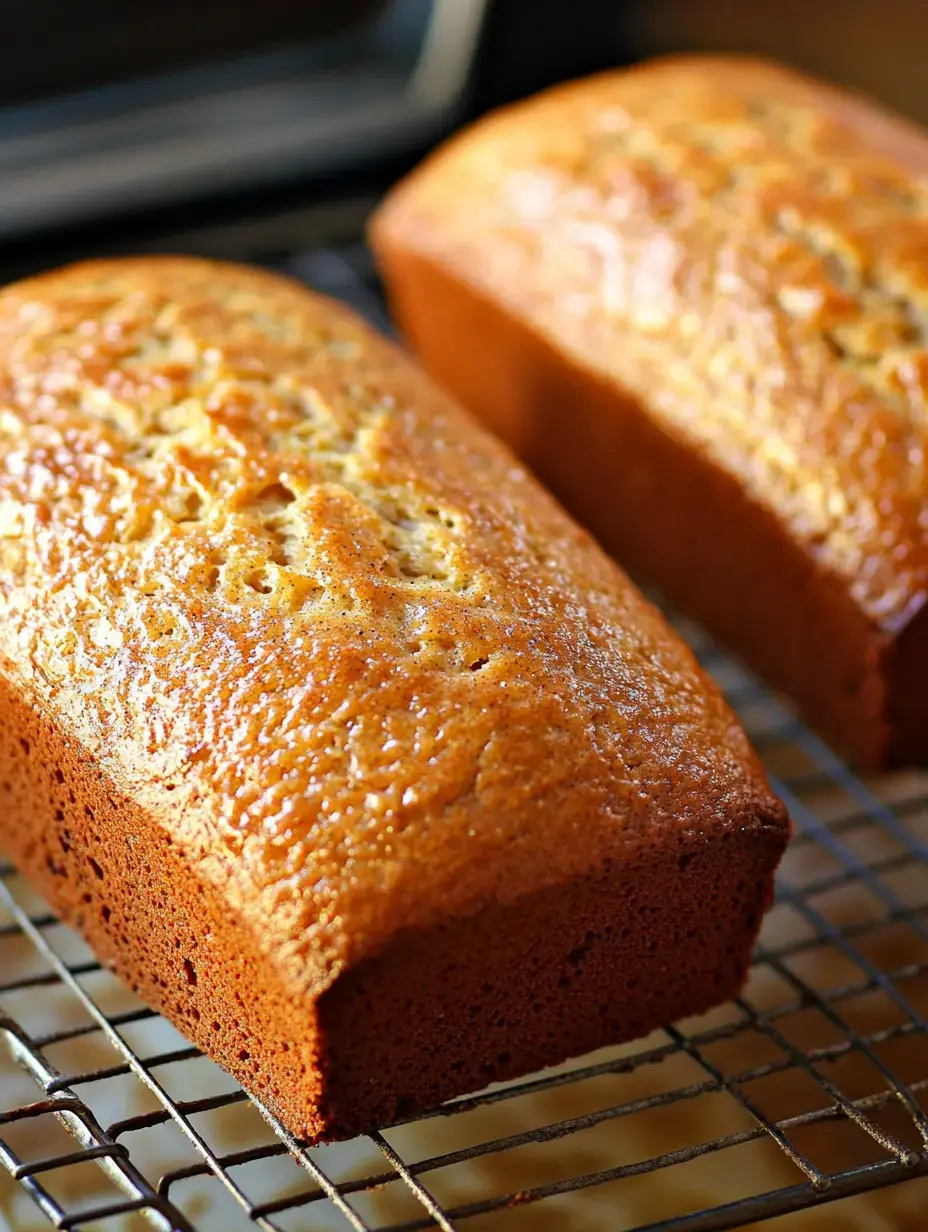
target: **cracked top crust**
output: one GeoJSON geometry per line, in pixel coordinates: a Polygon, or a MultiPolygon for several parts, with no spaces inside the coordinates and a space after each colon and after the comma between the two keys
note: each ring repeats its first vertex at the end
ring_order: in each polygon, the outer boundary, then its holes
{"type": "Polygon", "coordinates": [[[728,829],[786,825],[784,817],[730,712],[659,615],[504,449],[438,392],[408,360],[346,310],[271,274],[203,261],[167,258],[88,263],[18,284],[0,293],[0,657],[4,672],[141,805],[252,926],[295,988],[318,994],[346,964],[376,951],[393,935],[600,868],[635,845],[728,829]]]}
{"type": "Polygon", "coordinates": [[[896,634],[925,603],[928,585],[928,137],[869,103],[766,62],[700,55],[659,61],[562,86],[481,121],[434,156],[392,195],[376,226],[449,266],[455,274],[498,300],[587,367],[626,388],[675,431],[728,471],[829,569],[846,579],[858,605],[881,628],[896,634]]]}

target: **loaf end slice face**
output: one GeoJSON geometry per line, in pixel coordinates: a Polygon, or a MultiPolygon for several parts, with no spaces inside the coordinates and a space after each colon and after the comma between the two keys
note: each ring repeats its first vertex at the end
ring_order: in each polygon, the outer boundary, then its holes
{"type": "Polygon", "coordinates": [[[267,273],[182,258],[84,264],[0,292],[0,844],[53,905],[136,990],[306,1139],[341,1137],[711,1006],[740,987],[789,825],[735,719],[662,618],[524,470],[395,350],[344,309],[267,273]]]}
{"type": "Polygon", "coordinates": [[[429,370],[508,441],[625,566],[653,582],[797,703],[807,720],[865,768],[922,759],[928,754],[928,537],[925,406],[928,401],[928,137],[867,103],[765,62],[687,56],[571,83],[486,119],[435,155],[388,199],[371,234],[400,324],[429,370]]]}

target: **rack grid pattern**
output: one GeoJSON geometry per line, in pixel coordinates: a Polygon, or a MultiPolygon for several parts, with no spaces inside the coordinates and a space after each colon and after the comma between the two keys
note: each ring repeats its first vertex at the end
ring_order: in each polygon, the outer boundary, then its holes
{"type": "MultiPolygon", "coordinates": [[[[586,1203],[583,1225],[654,1232],[716,1232],[911,1181],[913,1223],[927,1206],[928,1106],[928,779],[909,773],[864,783],[696,628],[678,623],[740,713],[798,827],[744,995],[721,1010],[533,1077],[444,1105],[426,1116],[351,1143],[308,1149],[111,976],[32,894],[10,866],[0,863],[0,1208],[20,1229],[25,1203],[62,1229],[135,1228],[140,1220],[178,1232],[352,1228],[362,1232],[412,1232],[420,1228],[513,1229],[570,1227],[574,1203],[586,1203]]],[[[291,258],[288,272],[351,302],[382,328],[387,318],[363,247],[352,245],[291,258]]]]}

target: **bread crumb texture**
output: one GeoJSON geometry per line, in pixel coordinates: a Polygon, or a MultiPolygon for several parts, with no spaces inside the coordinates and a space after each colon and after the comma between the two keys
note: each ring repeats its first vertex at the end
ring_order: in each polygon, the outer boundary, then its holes
{"type": "Polygon", "coordinates": [[[742,483],[836,574],[848,579],[856,603],[882,628],[896,633],[923,603],[928,589],[928,516],[925,511],[928,392],[928,159],[924,134],[876,108],[772,64],[734,57],[680,57],[563,86],[490,117],[455,139],[395,194],[378,226],[402,230],[404,244],[431,253],[540,330],[586,367],[617,381],[742,483]]]}
{"type": "Polygon", "coordinates": [[[269,273],[181,258],[89,263],[13,286],[0,294],[0,668],[147,815],[249,928],[293,992],[320,993],[347,964],[374,953],[398,930],[420,928],[605,868],[646,843],[659,823],[681,836],[786,824],[731,714],[656,612],[505,451],[434,389],[405,358],[347,311],[269,273]]]}

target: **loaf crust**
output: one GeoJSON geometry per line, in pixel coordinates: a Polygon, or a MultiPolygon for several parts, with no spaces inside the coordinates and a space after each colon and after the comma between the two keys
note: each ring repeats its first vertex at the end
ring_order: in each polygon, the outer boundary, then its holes
{"type": "Polygon", "coordinates": [[[513,445],[614,554],[696,616],[792,698],[828,738],[866,767],[923,758],[928,750],[928,515],[926,511],[926,407],[928,403],[928,137],[868,103],[763,61],[696,56],[659,61],[567,85],[494,115],[451,142],[392,194],[373,223],[372,236],[400,324],[430,370],[513,445]]]}
{"type": "Polygon", "coordinates": [[[463,1092],[703,1009],[739,987],[789,825],[735,719],[662,618],[507,452],[349,311],[265,272],[179,258],[85,263],[0,292],[0,844],[111,965],[306,1139],[346,1136],[463,1092]]]}

